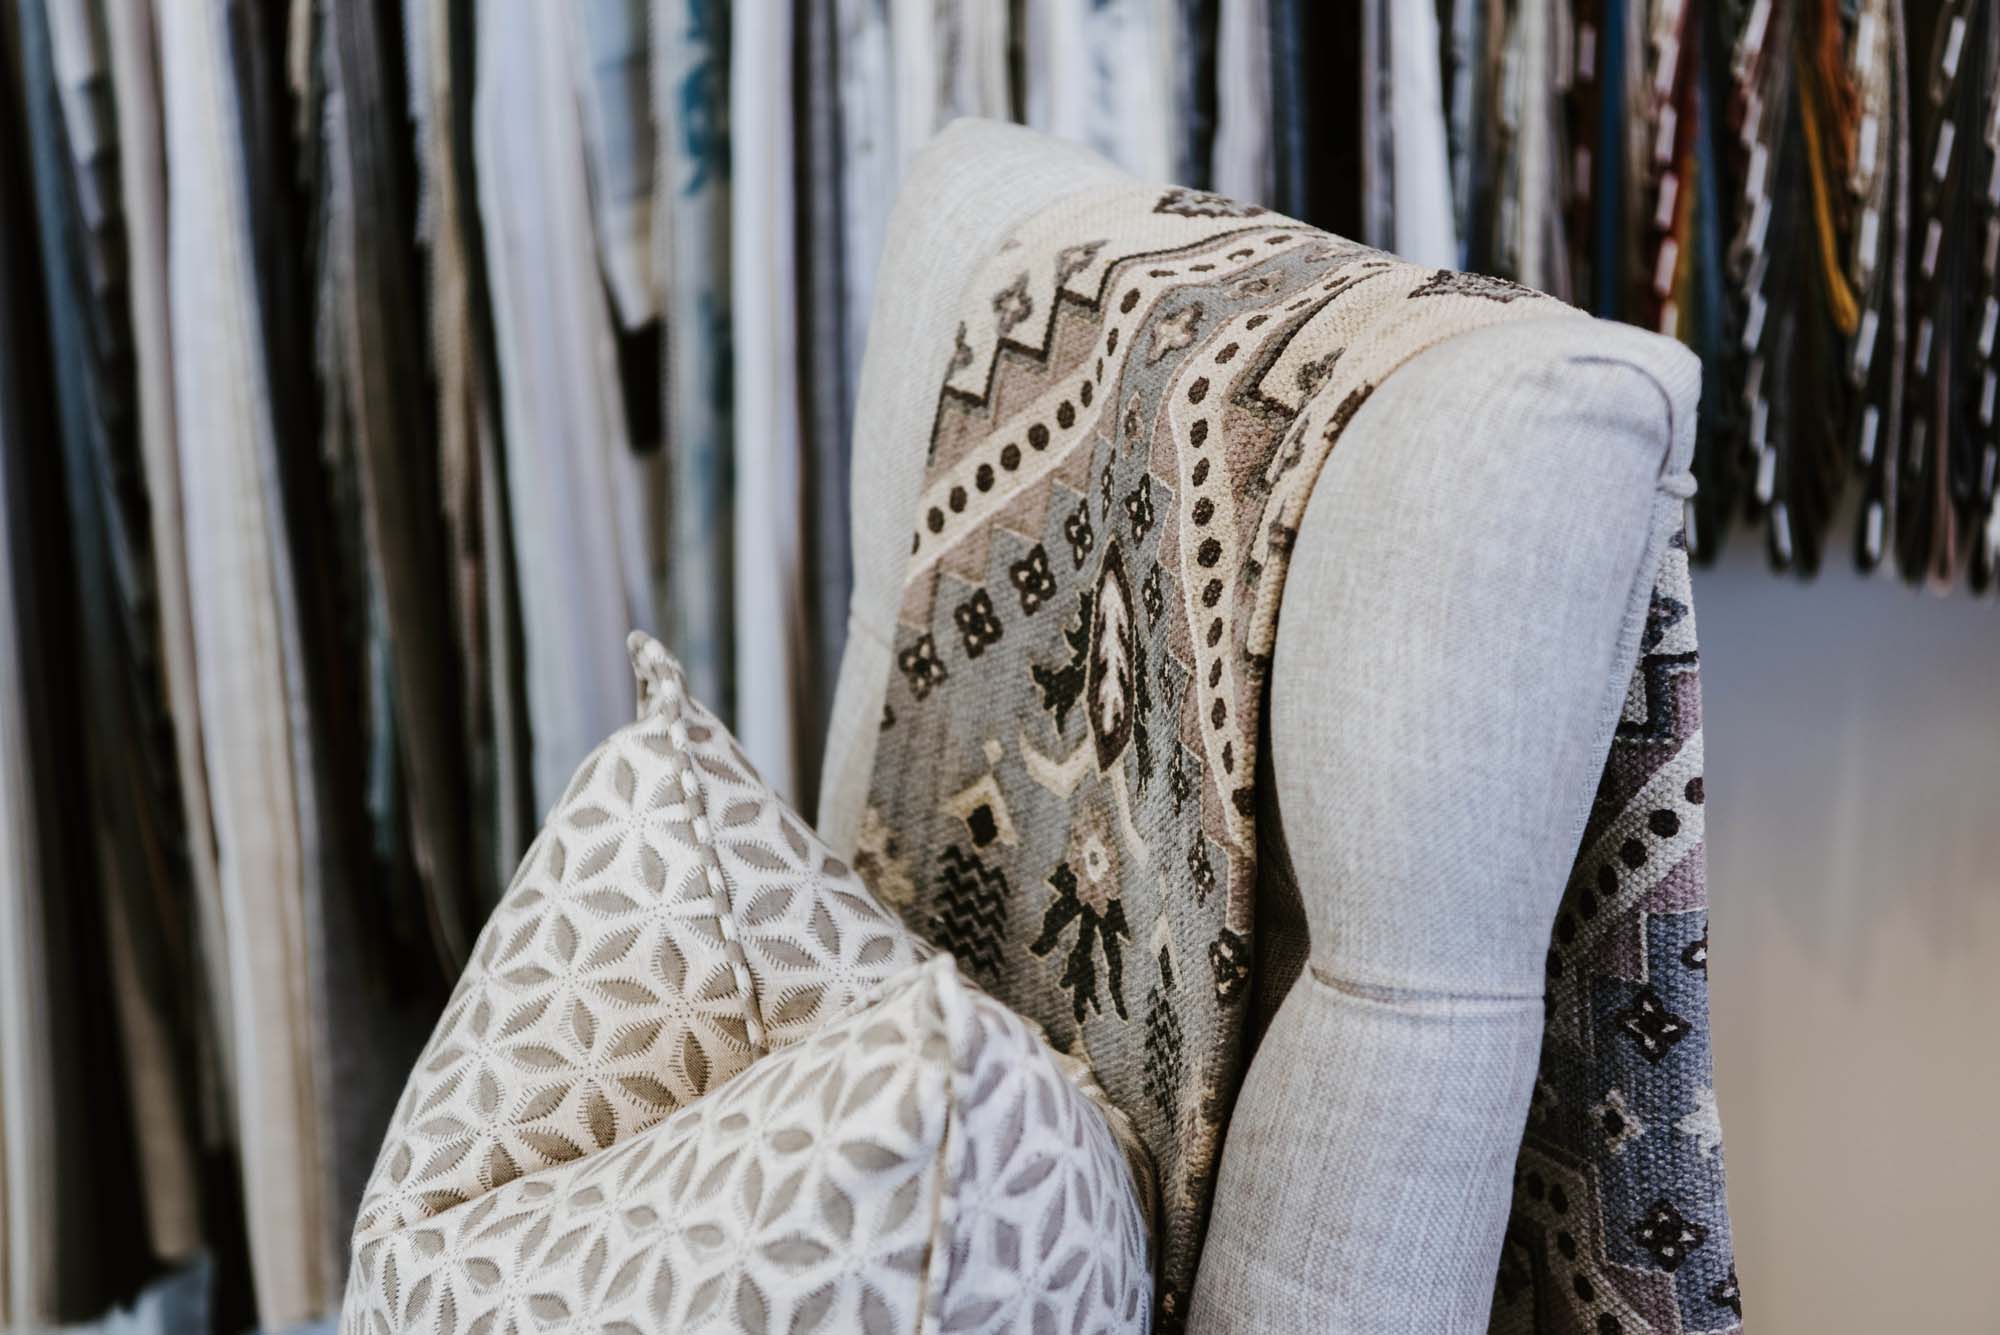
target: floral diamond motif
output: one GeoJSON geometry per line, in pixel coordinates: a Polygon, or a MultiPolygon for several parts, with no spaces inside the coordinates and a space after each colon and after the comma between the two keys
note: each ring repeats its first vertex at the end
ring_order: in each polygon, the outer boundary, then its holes
{"type": "Polygon", "coordinates": [[[1239,1000],[1247,985],[1251,962],[1249,942],[1242,936],[1224,927],[1208,949],[1209,959],[1218,1004],[1225,1009],[1239,1000]]]}
{"type": "Polygon", "coordinates": [[[1708,1296],[1711,1302],[1731,1311],[1739,1320],[1743,1315],[1741,1291],[1733,1264],[1729,1269],[1725,1278],[1711,1287],[1708,1296]]]}
{"type": "Polygon", "coordinates": [[[1458,295],[1483,298],[1503,303],[1543,295],[1533,289],[1506,279],[1485,275],[1439,269],[1432,277],[1408,293],[1410,299],[1444,295],[1458,295]]]}
{"type": "Polygon", "coordinates": [[[1154,523],[1154,515],[1150,472],[1141,475],[1138,486],[1124,498],[1124,506],[1135,543],[1142,542],[1154,523]]]}
{"type": "Polygon", "coordinates": [[[1074,568],[1081,569],[1093,548],[1095,535],[1091,522],[1087,498],[1080,501],[1074,511],[1064,521],[1064,536],[1070,545],[1074,568]]]}
{"type": "Polygon", "coordinates": [[[934,638],[930,633],[925,633],[898,654],[898,666],[908,682],[914,696],[920,701],[926,698],[929,692],[948,678],[947,669],[938,654],[934,638]]]}
{"type": "Polygon", "coordinates": [[[1645,1126],[1630,1108],[1621,1090],[1613,1087],[1603,1101],[1590,1107],[1590,1117],[1601,1135],[1605,1152],[1614,1157],[1622,1154],[1627,1145],[1644,1134],[1645,1126]]]}
{"type": "Polygon", "coordinates": [[[1177,215],[1194,218],[1247,218],[1262,215],[1266,210],[1259,206],[1240,202],[1209,192],[1179,187],[1166,190],[1154,207],[1154,213],[1177,215]]]}
{"type": "Polygon", "coordinates": [[[1669,1272],[1676,1271],[1690,1253],[1701,1246],[1706,1238],[1706,1230],[1683,1216],[1670,1201],[1663,1198],[1654,1203],[1642,1218],[1629,1229],[1631,1237],[1654,1257],[1661,1268],[1669,1272]]]}
{"type": "Polygon", "coordinates": [[[1156,363],[1171,353],[1185,349],[1193,344],[1200,330],[1204,314],[1203,306],[1198,302],[1192,302],[1159,319],[1153,328],[1148,363],[1156,363]]]}
{"type": "Polygon", "coordinates": [[[1640,990],[1629,1006],[1615,1014],[1614,1020],[1620,1030],[1635,1042],[1648,1062],[1656,1064],[1690,1033],[1691,1027],[1686,1020],[1670,1011],[1652,988],[1646,987],[1640,990]]]}
{"type": "Polygon", "coordinates": [[[1215,876],[1213,866],[1206,850],[1205,840],[1198,838],[1191,842],[1187,857],[1187,862],[1197,904],[1203,903],[1215,887],[1215,876]]]}
{"type": "Polygon", "coordinates": [[[1033,303],[1028,293],[1027,274],[1019,274],[1010,286],[995,294],[991,301],[1001,335],[1005,335],[1033,313],[1033,303]]]}
{"type": "Polygon", "coordinates": [[[1147,614],[1149,629],[1153,628],[1157,623],[1164,610],[1164,600],[1161,567],[1155,562],[1142,584],[1141,593],[1142,604],[1147,614]]]}
{"type": "Polygon", "coordinates": [[[1056,281],[1058,288],[1067,285],[1071,278],[1088,267],[1097,254],[1107,244],[1104,239],[1067,246],[1057,254],[1056,281]]]}
{"type": "Polygon", "coordinates": [[[978,658],[987,647],[1002,638],[1002,625],[995,612],[989,594],[981,587],[954,609],[954,620],[960,633],[966,654],[970,658],[978,658]]]}
{"type": "Polygon", "coordinates": [[[1023,558],[1011,564],[1009,568],[1009,577],[1018,594],[1023,613],[1031,615],[1056,594],[1056,582],[1049,568],[1046,548],[1040,543],[1036,543],[1023,558]]]}

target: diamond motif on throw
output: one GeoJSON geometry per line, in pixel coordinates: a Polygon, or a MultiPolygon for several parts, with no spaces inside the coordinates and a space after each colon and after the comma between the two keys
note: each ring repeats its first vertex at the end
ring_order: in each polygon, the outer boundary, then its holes
{"type": "Polygon", "coordinates": [[[948,672],[938,655],[933,635],[926,633],[898,654],[898,667],[906,679],[915,698],[920,701],[926,698],[930,691],[947,678],[948,672]]]}
{"type": "Polygon", "coordinates": [[[1734,1267],[1732,1264],[1724,1279],[1712,1286],[1708,1295],[1710,1301],[1718,1306],[1728,1308],[1739,1320],[1743,1314],[1740,1288],[1734,1267]]]}
{"type": "Polygon", "coordinates": [[[1626,1146],[1644,1133],[1645,1127],[1628,1105],[1622,1091],[1613,1087],[1603,1101],[1592,1106],[1590,1114],[1593,1123],[1601,1134],[1605,1152],[1615,1157],[1623,1153],[1626,1146]]]}
{"type": "Polygon", "coordinates": [[[1134,542],[1142,542],[1154,523],[1151,482],[1151,473],[1141,474],[1137,488],[1124,498],[1124,507],[1129,521],[1134,542]]]}
{"type": "Polygon", "coordinates": [[[1455,295],[1478,297],[1504,303],[1524,298],[1535,298],[1544,295],[1531,288],[1502,278],[1440,269],[1422,284],[1411,290],[1408,296],[1412,299],[1434,296],[1455,295]]]}
{"type": "Polygon", "coordinates": [[[1636,1043],[1648,1062],[1656,1064],[1677,1044],[1687,1036],[1691,1027],[1687,1021],[1668,1010],[1656,992],[1651,987],[1644,987],[1635,997],[1631,1005],[1615,1014],[1614,1019],[1619,1029],[1636,1043]]]}
{"type": "Polygon", "coordinates": [[[1215,876],[1213,866],[1206,849],[1206,840],[1198,836],[1190,844],[1187,856],[1190,880],[1195,893],[1197,905],[1201,905],[1215,888],[1215,876]]]}
{"type": "Polygon", "coordinates": [[[1186,305],[1160,319],[1154,326],[1147,361],[1155,364],[1169,354],[1186,348],[1195,342],[1203,316],[1203,306],[1195,301],[1186,305]]]}
{"type": "Polygon", "coordinates": [[[1250,966],[1249,942],[1242,936],[1224,927],[1216,940],[1209,944],[1209,957],[1218,1004],[1225,1009],[1239,999],[1247,984],[1250,966]]]}
{"type": "Polygon", "coordinates": [[[1090,519],[1088,499],[1080,500],[1074,511],[1064,521],[1064,535],[1070,546],[1074,568],[1081,569],[1094,546],[1094,533],[1090,519]]]}
{"type": "Polygon", "coordinates": [[[1691,970],[1705,972],[1707,967],[1708,938],[1705,930],[1703,935],[1685,946],[1680,955],[1680,960],[1683,966],[1691,970]]]}
{"type": "Polygon", "coordinates": [[[1009,580],[1017,590],[1024,615],[1033,615],[1056,591],[1055,580],[1049,568],[1046,548],[1040,543],[1036,543],[1023,558],[1011,564],[1009,568],[1009,580]]]}
{"type": "Polygon", "coordinates": [[[933,911],[926,925],[926,934],[933,943],[951,952],[965,972],[988,986],[997,986],[1001,974],[1003,945],[1007,934],[1008,885],[1001,869],[987,865],[977,853],[964,853],[955,845],[948,845],[940,856],[933,911]]]}
{"type": "Polygon", "coordinates": [[[1700,1247],[1706,1239],[1706,1230],[1683,1216],[1670,1201],[1663,1198],[1656,1202],[1638,1222],[1632,1225],[1629,1231],[1633,1239],[1653,1256],[1661,1268],[1669,1272],[1676,1270],[1692,1251],[1700,1247]]]}
{"type": "Polygon", "coordinates": [[[1056,268],[1056,284],[1058,288],[1066,285],[1070,279],[1087,267],[1106,243],[1103,239],[1089,242],[1075,244],[1064,248],[1058,253],[1056,268]]]}
{"type": "Polygon", "coordinates": [[[1160,566],[1155,562],[1142,584],[1141,600],[1147,614],[1149,631],[1156,625],[1164,610],[1165,599],[1162,584],[1162,574],[1160,566]]]}
{"type": "Polygon", "coordinates": [[[1262,215],[1266,210],[1260,206],[1239,202],[1217,194],[1183,187],[1174,187],[1165,191],[1154,207],[1154,213],[1171,214],[1194,218],[1247,218],[1262,215]]]}
{"type": "Polygon", "coordinates": [[[960,633],[965,651],[969,658],[978,658],[987,647],[1002,638],[1002,627],[986,590],[982,587],[954,609],[954,621],[960,633]]]}
{"type": "Polygon", "coordinates": [[[1012,284],[995,295],[991,301],[1001,334],[1005,335],[1032,314],[1033,304],[1028,294],[1027,277],[1025,272],[1016,277],[1012,284]]]}

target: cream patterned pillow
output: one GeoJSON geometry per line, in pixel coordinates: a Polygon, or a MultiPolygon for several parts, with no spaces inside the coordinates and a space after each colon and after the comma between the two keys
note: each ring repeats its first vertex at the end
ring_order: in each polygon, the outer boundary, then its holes
{"type": "Polygon", "coordinates": [[[342,1329],[348,1332],[568,1329],[989,1330],[1141,1329],[1150,1311],[1146,1244],[1151,1182],[1143,1150],[1080,1061],[1050,1050],[1038,1029],[971,987],[903,927],[758,777],[724,727],[688,695],[676,664],[654,640],[634,634],[630,647],[640,686],[639,716],[586,759],[521,865],[407,1085],[359,1212],[342,1329]]]}
{"type": "Polygon", "coordinates": [[[474,955],[406,1087],[358,1214],[356,1239],[433,1216],[528,1173],[601,1151],[661,1120],[770,1051],[807,1035],[861,992],[930,953],[761,781],[726,728],[688,694],[677,664],[656,641],[635,632],[628,645],[639,684],[638,716],[583,761],[476,944],[474,955]]]}
{"type": "Polygon", "coordinates": [[[357,1244],[345,1317],[348,1331],[526,1331],[932,1332],[1144,1331],[1152,1306],[1145,1223],[1129,1167],[1105,1117],[1069,1079],[1032,1025],[960,979],[948,955],[886,983],[868,1003],[615,1148],[502,1186],[477,1202],[357,1244]]]}

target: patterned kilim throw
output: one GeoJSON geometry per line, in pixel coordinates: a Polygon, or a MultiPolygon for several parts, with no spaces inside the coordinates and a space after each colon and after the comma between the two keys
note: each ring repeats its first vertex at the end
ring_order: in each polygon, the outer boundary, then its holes
{"type": "MultiPolygon", "coordinates": [[[[881,895],[993,991],[1089,1060],[1153,1152],[1161,1186],[1160,1325],[1184,1322],[1224,1126],[1241,1077],[1256,883],[1256,748],[1290,542],[1323,462],[1372,388],[1427,346],[1495,322],[1573,315],[1566,306],[1509,282],[1418,268],[1251,207],[1192,191],[1118,185],[1070,197],[1027,220],[971,277],[933,429],[858,866],[881,895]]],[[[1495,1328],[1564,1331],[1722,1331],[1739,1326],[1707,1046],[1698,688],[1684,554],[1676,544],[1661,572],[1640,663],[1549,956],[1549,1024],[1495,1305],[1495,1328]]]]}

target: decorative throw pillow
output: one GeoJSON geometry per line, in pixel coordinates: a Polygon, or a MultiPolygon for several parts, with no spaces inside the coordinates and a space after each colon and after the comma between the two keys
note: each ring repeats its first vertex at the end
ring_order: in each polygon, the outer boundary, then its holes
{"type": "Polygon", "coordinates": [[[1143,1331],[1152,1305],[1145,1223],[1130,1169],[1104,1116],[1067,1077],[1033,1026],[960,979],[948,955],[884,984],[863,1006],[613,1149],[506,1184],[476,1202],[357,1244],[345,1317],[350,1332],[536,1330],[810,1332],[1143,1331]]]}
{"type": "Polygon", "coordinates": [[[1144,1150],[1079,1061],[1049,1049],[1038,1029],[959,981],[948,960],[918,969],[929,953],[758,777],[727,730],[687,693],[679,668],[656,641],[635,633],[629,644],[640,690],[638,717],[586,758],[523,861],[408,1083],[359,1211],[344,1319],[346,1331],[510,1329],[509,1322],[670,1331],[790,1311],[773,1329],[862,1329],[964,1298],[965,1329],[1010,1329],[1036,1312],[1102,1310],[1104,1328],[1124,1328],[1127,1290],[1150,1293],[1145,1237],[1151,1181],[1144,1150]],[[843,1170],[783,1131],[798,1106],[801,1129],[849,1165],[843,1170]],[[1056,1253],[1081,1219],[1095,1235],[1089,1251],[1056,1253]],[[772,1052],[785,1064],[749,1084],[732,1079],[772,1052]],[[903,1147],[895,1161],[864,1147],[864,1132],[903,1147]],[[793,1051],[816,1033],[833,1046],[799,1056],[793,1051]],[[880,1024],[856,1006],[879,992],[880,1024]]]}
{"type": "Polygon", "coordinates": [[[586,757],[520,865],[405,1090],[358,1215],[356,1239],[433,1216],[521,1176],[607,1148],[668,1116],[771,1050],[801,1039],[867,989],[929,954],[759,778],[728,731],[687,693],[678,666],[656,641],[635,632],[628,643],[639,686],[638,718],[586,757]]]}

